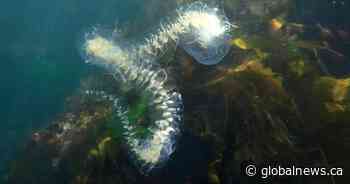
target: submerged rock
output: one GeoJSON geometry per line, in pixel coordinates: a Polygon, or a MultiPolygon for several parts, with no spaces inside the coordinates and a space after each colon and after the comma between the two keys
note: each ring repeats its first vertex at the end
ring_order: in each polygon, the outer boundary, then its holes
{"type": "MultiPolygon", "coordinates": [[[[32,139],[19,154],[17,159],[11,163],[8,180],[10,184],[35,183],[74,183],[78,184],[93,183],[100,183],[128,181],[128,183],[132,183],[133,179],[133,175],[138,174],[137,170],[133,170],[130,163],[126,162],[127,156],[122,147],[121,142],[109,126],[109,122],[113,119],[111,115],[112,111],[111,104],[104,100],[98,99],[79,93],[79,94],[69,97],[66,106],[66,111],[58,118],[46,129],[38,131],[32,135],[32,139]],[[119,169],[123,169],[115,174],[109,175],[113,172],[119,169]]],[[[82,82],[83,87],[94,80],[89,79],[82,82]]]]}

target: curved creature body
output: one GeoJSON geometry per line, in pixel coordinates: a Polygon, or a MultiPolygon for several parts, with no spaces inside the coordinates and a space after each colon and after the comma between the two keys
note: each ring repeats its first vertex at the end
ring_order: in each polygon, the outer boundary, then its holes
{"type": "Polygon", "coordinates": [[[144,172],[165,161],[174,150],[175,136],[179,131],[178,124],[181,119],[182,102],[180,94],[176,92],[166,88],[165,84],[166,80],[166,74],[161,70],[155,70],[155,66],[151,64],[146,65],[139,62],[130,54],[111,42],[98,36],[93,39],[86,42],[86,52],[90,55],[96,57],[95,63],[99,65],[117,70],[125,79],[124,83],[131,86],[142,96],[147,96],[149,109],[154,115],[151,117],[152,125],[148,130],[153,134],[142,140],[135,137],[136,122],[130,122],[128,115],[128,107],[122,106],[124,105],[117,100],[114,101],[114,106],[117,114],[120,118],[125,130],[124,136],[126,141],[135,157],[142,162],[141,167],[144,172]]]}
{"type": "Polygon", "coordinates": [[[218,63],[228,51],[229,47],[228,39],[231,39],[228,32],[232,27],[224,15],[219,13],[218,9],[209,7],[201,3],[195,3],[188,7],[178,10],[178,15],[175,21],[160,28],[156,34],[152,34],[144,43],[127,49],[120,46],[121,44],[108,40],[96,34],[92,34],[85,42],[84,49],[90,59],[87,61],[107,69],[122,76],[124,84],[136,90],[139,95],[147,97],[148,102],[148,106],[151,125],[148,129],[151,134],[145,138],[141,139],[136,136],[136,131],[137,127],[136,122],[128,117],[129,107],[124,106],[119,100],[114,100],[114,106],[117,114],[120,118],[125,130],[125,139],[132,153],[141,164],[142,171],[147,171],[167,160],[174,149],[175,138],[179,133],[179,123],[182,116],[182,100],[180,94],[166,86],[167,77],[167,73],[161,69],[153,62],[164,49],[170,40],[175,41],[199,62],[208,65],[218,63]]]}
{"type": "Polygon", "coordinates": [[[229,40],[231,40],[231,36],[229,32],[237,26],[230,23],[225,15],[215,7],[210,7],[203,3],[199,2],[195,2],[187,7],[178,9],[176,19],[170,23],[162,24],[156,33],[152,34],[146,39],[145,43],[135,48],[140,55],[156,55],[164,50],[169,41],[174,41],[180,45],[189,54],[196,59],[197,62],[206,65],[211,65],[219,63],[228,52],[230,48],[229,40]]]}

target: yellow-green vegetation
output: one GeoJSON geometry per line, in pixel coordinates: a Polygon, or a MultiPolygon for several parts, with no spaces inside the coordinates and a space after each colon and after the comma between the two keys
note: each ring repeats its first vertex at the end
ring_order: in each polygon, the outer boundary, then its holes
{"type": "Polygon", "coordinates": [[[100,162],[98,163],[104,163],[104,161],[108,156],[112,157],[116,156],[115,147],[114,149],[113,141],[111,137],[107,137],[103,139],[97,144],[96,148],[91,149],[89,152],[89,156],[95,158],[100,162]]]}
{"type": "Polygon", "coordinates": [[[235,46],[243,50],[246,50],[250,48],[246,41],[244,39],[240,38],[238,38],[231,40],[231,41],[230,43],[235,46]]]}
{"type": "Polygon", "coordinates": [[[208,183],[211,184],[220,184],[221,182],[220,183],[220,178],[219,178],[217,170],[217,165],[221,162],[217,161],[212,161],[214,162],[209,163],[208,170],[208,183]]]}
{"type": "Polygon", "coordinates": [[[296,61],[291,62],[287,65],[289,66],[289,71],[290,75],[294,77],[294,78],[298,78],[302,77],[305,73],[305,67],[306,69],[305,62],[302,60],[298,60],[296,61]]]}
{"type": "MultiPolygon", "coordinates": [[[[112,138],[113,137],[106,137],[102,138],[97,144],[95,148],[90,149],[88,153],[88,157],[90,161],[90,167],[93,167],[91,168],[85,168],[79,172],[76,179],[80,180],[82,179],[86,181],[88,181],[93,178],[87,178],[86,176],[92,175],[92,171],[95,174],[96,178],[94,178],[98,180],[98,183],[105,183],[108,178],[104,172],[104,170],[114,163],[113,161],[118,159],[120,155],[120,146],[117,141],[112,138]],[[90,169],[95,168],[95,171],[90,169]]],[[[80,184],[84,182],[85,181],[77,181],[76,183],[80,184]]]]}
{"type": "Polygon", "coordinates": [[[314,108],[312,112],[319,114],[320,116],[319,118],[321,122],[325,122],[329,123],[336,122],[350,122],[350,95],[349,91],[350,83],[350,78],[342,79],[338,79],[331,77],[322,77],[315,81],[312,90],[312,95],[310,100],[312,104],[310,105],[314,108]]]}
{"type": "Polygon", "coordinates": [[[288,61],[287,65],[287,69],[284,75],[284,77],[286,80],[286,85],[290,86],[291,89],[292,87],[294,91],[303,89],[303,90],[307,90],[311,88],[310,84],[312,84],[314,80],[318,79],[320,77],[320,73],[318,69],[309,62],[306,61],[305,58],[299,57],[294,60],[288,61]]]}
{"type": "Polygon", "coordinates": [[[248,38],[245,36],[240,36],[236,38],[231,40],[230,43],[232,45],[242,50],[251,50],[255,51],[250,56],[251,58],[249,59],[254,59],[260,61],[262,61],[269,57],[269,53],[265,51],[268,51],[272,49],[277,47],[276,43],[270,41],[264,40],[258,36],[256,36],[248,38]]]}
{"type": "MultiPolygon", "coordinates": [[[[264,67],[259,61],[251,60],[253,61],[248,61],[235,68],[228,69],[228,70],[222,73],[216,78],[208,82],[206,85],[210,90],[220,90],[224,94],[235,96],[241,90],[245,88],[253,88],[247,91],[247,92],[252,90],[257,93],[270,93],[284,94],[285,93],[283,89],[281,77],[275,73],[273,73],[271,69],[264,67]],[[270,85],[270,88],[265,87],[270,85]]],[[[262,96],[266,96],[263,94],[259,95],[262,96]]]]}
{"type": "MultiPolygon", "coordinates": [[[[290,130],[298,126],[296,111],[294,102],[289,96],[284,88],[282,78],[279,74],[275,73],[268,67],[264,66],[263,62],[256,60],[250,60],[236,67],[229,68],[219,74],[199,89],[207,91],[211,95],[216,96],[223,95],[225,105],[223,119],[217,123],[212,123],[213,120],[206,120],[204,113],[201,116],[201,124],[205,124],[202,130],[208,132],[204,135],[214,135],[218,140],[223,139],[225,143],[234,140],[232,147],[237,149],[233,155],[234,159],[239,161],[252,160],[260,162],[275,158],[293,158],[294,146],[293,141],[290,140],[290,130]],[[217,125],[222,128],[213,129],[213,124],[217,125]],[[225,135],[231,135],[226,139],[225,135]],[[238,126],[240,130],[235,130],[238,126]]],[[[215,172],[211,172],[209,176],[212,181],[216,181],[216,177],[215,172]]],[[[303,65],[298,63],[295,69],[299,72],[297,69],[303,65]]],[[[226,145],[226,149],[229,149],[230,145],[226,145]]],[[[219,140],[217,144],[221,144],[219,140]]]]}

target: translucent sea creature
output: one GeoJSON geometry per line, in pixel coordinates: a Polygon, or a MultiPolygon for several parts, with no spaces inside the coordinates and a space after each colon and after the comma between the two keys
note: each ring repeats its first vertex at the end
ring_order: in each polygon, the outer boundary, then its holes
{"type": "MultiPolygon", "coordinates": [[[[230,34],[228,33],[233,26],[229,23],[224,15],[220,13],[217,8],[211,8],[202,3],[195,3],[185,8],[178,9],[176,19],[172,22],[161,26],[156,34],[152,34],[141,44],[127,47],[123,47],[123,43],[119,43],[105,38],[94,32],[87,35],[83,50],[88,56],[87,62],[100,66],[121,77],[122,85],[136,92],[142,98],[147,99],[147,106],[150,125],[147,129],[150,134],[144,138],[140,138],[136,135],[138,127],[135,119],[130,116],[130,105],[122,101],[123,97],[118,98],[104,94],[100,94],[107,99],[113,99],[115,111],[122,123],[125,131],[124,136],[132,154],[142,171],[149,171],[153,168],[160,165],[166,161],[173,152],[176,138],[180,131],[179,126],[182,116],[182,100],[181,95],[172,88],[167,86],[167,73],[154,62],[167,47],[169,41],[173,41],[183,48],[199,62],[207,65],[219,63],[227,53],[230,45],[230,34]]],[[[95,93],[91,91],[87,91],[88,94],[95,93]]]]}
{"type": "Polygon", "coordinates": [[[178,9],[176,18],[172,21],[161,25],[157,32],[152,34],[146,39],[145,43],[137,47],[137,49],[140,55],[150,54],[151,55],[156,55],[164,50],[169,41],[174,41],[196,60],[199,63],[207,65],[211,65],[219,63],[228,52],[230,48],[229,40],[231,40],[231,34],[229,33],[232,29],[237,27],[229,22],[226,16],[215,7],[210,7],[203,3],[200,2],[196,2],[186,7],[178,9]]]}
{"type": "MultiPolygon", "coordinates": [[[[152,126],[148,127],[148,131],[152,134],[144,139],[140,139],[136,136],[137,122],[132,122],[128,116],[129,107],[121,102],[123,97],[118,98],[99,92],[98,95],[106,99],[113,99],[114,107],[117,115],[120,119],[124,129],[124,137],[129,147],[132,154],[136,159],[141,171],[146,172],[166,161],[173,152],[176,135],[179,133],[179,123],[181,120],[182,102],[181,95],[177,92],[165,86],[167,75],[164,70],[159,68],[151,62],[145,62],[139,60],[148,58],[139,58],[128,51],[121,48],[110,41],[97,35],[92,39],[86,41],[85,48],[87,54],[96,58],[88,60],[109,70],[113,69],[124,77],[123,84],[129,86],[140,95],[147,98],[148,111],[152,113],[150,119],[152,126]]],[[[85,92],[90,95],[97,92],[90,91],[85,92]]]]}

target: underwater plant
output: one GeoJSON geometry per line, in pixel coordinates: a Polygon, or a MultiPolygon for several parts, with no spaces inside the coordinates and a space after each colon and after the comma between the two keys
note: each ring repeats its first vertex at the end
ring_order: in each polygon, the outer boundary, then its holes
{"type": "Polygon", "coordinates": [[[178,16],[174,22],[161,26],[157,33],[153,34],[141,44],[129,47],[123,47],[123,43],[119,43],[105,38],[95,32],[91,34],[87,34],[86,41],[84,45],[84,51],[88,57],[87,62],[100,66],[110,71],[118,79],[127,90],[126,94],[134,92],[142,99],[132,113],[132,105],[125,100],[123,96],[119,98],[107,97],[113,100],[115,111],[121,122],[124,130],[124,138],[127,144],[130,148],[131,154],[142,172],[148,172],[153,168],[160,165],[166,161],[173,152],[176,138],[180,131],[179,126],[182,116],[182,100],[181,95],[172,88],[167,85],[167,74],[165,70],[160,68],[154,61],[158,58],[160,53],[165,50],[170,40],[175,42],[192,56],[199,62],[206,65],[216,64],[222,60],[229,50],[230,46],[230,36],[229,32],[233,26],[228,21],[226,17],[216,8],[212,8],[202,3],[196,2],[185,8],[178,9],[177,14],[178,16]],[[141,136],[139,134],[138,118],[146,119],[148,126],[147,131],[149,134],[141,136]]]}

